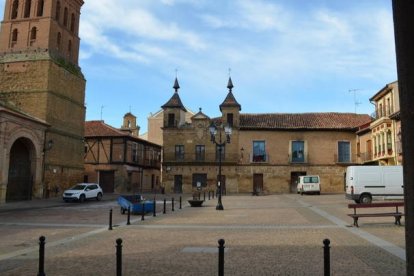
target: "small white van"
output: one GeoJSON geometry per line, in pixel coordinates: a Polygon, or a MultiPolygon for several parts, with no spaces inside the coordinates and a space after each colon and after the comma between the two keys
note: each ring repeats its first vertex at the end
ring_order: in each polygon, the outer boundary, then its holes
{"type": "Polygon", "coordinates": [[[349,166],[346,171],[345,182],[346,198],[353,200],[357,203],[371,203],[373,199],[377,199],[381,200],[388,199],[403,199],[403,173],[402,166],[349,166]]]}
{"type": "Polygon", "coordinates": [[[320,195],[320,177],[317,175],[307,175],[303,176],[299,176],[298,179],[297,188],[297,192],[301,194],[308,193],[308,194],[312,193],[320,195]]]}

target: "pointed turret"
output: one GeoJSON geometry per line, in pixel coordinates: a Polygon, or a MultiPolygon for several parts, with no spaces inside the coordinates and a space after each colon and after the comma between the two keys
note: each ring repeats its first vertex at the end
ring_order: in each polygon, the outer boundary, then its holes
{"type": "Polygon", "coordinates": [[[185,123],[185,114],[187,111],[182,102],[179,96],[178,91],[180,87],[177,79],[176,77],[174,83],[173,87],[175,91],[173,95],[165,104],[161,106],[164,112],[164,127],[177,127],[185,123]]]}
{"type": "Polygon", "coordinates": [[[220,106],[220,111],[222,111],[223,107],[234,107],[238,108],[239,112],[241,110],[241,106],[237,101],[234,96],[232,92],[233,87],[234,87],[230,76],[229,78],[227,87],[229,90],[229,91],[225,99],[221,105],[220,106]]]}
{"type": "Polygon", "coordinates": [[[179,96],[178,91],[180,87],[178,81],[176,77],[174,83],[173,87],[175,91],[173,95],[165,104],[161,106],[162,109],[169,108],[177,108],[181,109],[185,112],[187,111],[182,103],[182,102],[179,96]]]}

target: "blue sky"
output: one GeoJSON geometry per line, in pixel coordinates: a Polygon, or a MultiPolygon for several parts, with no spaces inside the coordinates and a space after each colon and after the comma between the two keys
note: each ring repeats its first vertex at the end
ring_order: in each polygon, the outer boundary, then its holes
{"type": "MultiPolygon", "coordinates": [[[[123,114],[130,111],[137,116],[142,134],[147,128],[147,115],[157,112],[173,93],[173,82],[177,72],[181,88],[179,92],[184,105],[195,112],[200,108],[210,117],[220,116],[219,106],[227,94],[226,87],[230,68],[234,87],[233,92],[245,113],[353,112],[370,114],[375,110],[368,99],[388,83],[397,80],[394,43],[391,0],[219,0],[86,0],[82,10],[80,28],[81,45],[79,62],[87,81],[86,96],[86,120],[97,120],[101,118],[114,127],[121,127],[123,114]],[[354,95],[350,90],[358,89],[354,95]]],[[[4,0],[0,0],[0,5],[4,8],[4,0]]]]}

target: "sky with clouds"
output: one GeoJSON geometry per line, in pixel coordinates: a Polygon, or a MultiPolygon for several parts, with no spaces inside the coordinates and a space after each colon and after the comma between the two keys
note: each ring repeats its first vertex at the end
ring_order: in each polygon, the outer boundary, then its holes
{"type": "MultiPolygon", "coordinates": [[[[219,106],[227,94],[226,86],[230,71],[234,86],[233,92],[244,113],[352,112],[371,114],[375,110],[368,99],[388,83],[397,80],[391,0],[249,0],[86,0],[81,12],[80,32],[81,44],[79,63],[87,80],[86,97],[86,120],[102,120],[115,127],[120,127],[123,115],[130,111],[138,117],[141,133],[146,131],[148,114],[158,112],[161,106],[172,96],[174,79],[177,74],[181,88],[179,92],[181,99],[186,107],[196,112],[200,109],[210,117],[220,116],[219,106]]],[[[5,0],[0,0],[0,4],[3,8],[5,0]]]]}

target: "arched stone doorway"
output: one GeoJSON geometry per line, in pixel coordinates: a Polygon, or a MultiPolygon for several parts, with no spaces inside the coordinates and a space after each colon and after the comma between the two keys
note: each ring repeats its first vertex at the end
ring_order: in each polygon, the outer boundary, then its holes
{"type": "Polygon", "coordinates": [[[29,200],[32,198],[33,180],[33,173],[34,169],[32,163],[34,152],[34,148],[33,144],[29,139],[25,138],[18,138],[13,144],[10,151],[9,167],[8,178],[7,190],[6,195],[6,202],[24,200],[29,200]]]}

